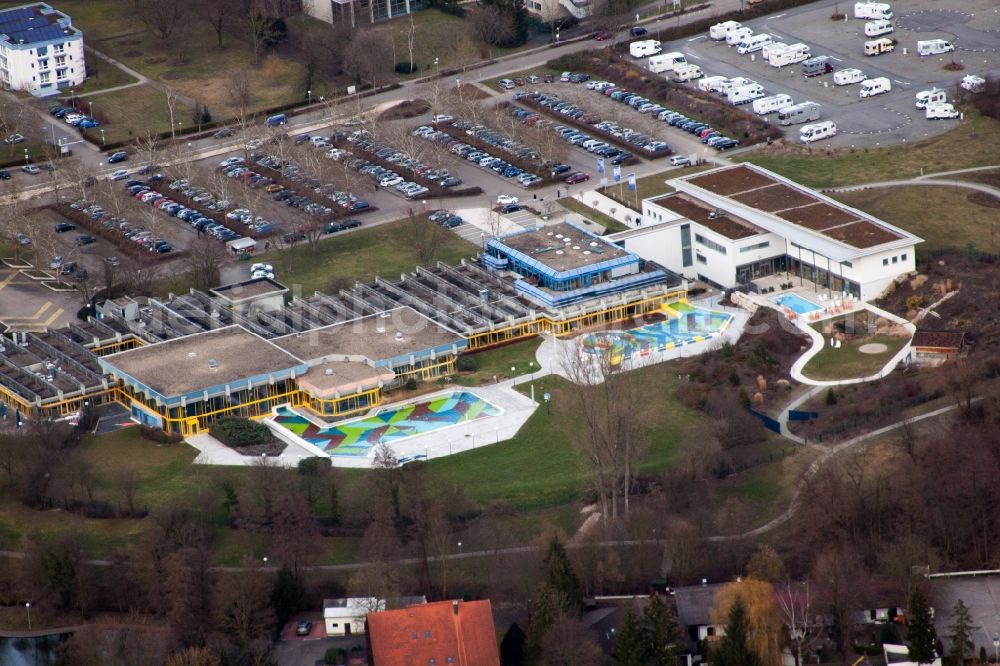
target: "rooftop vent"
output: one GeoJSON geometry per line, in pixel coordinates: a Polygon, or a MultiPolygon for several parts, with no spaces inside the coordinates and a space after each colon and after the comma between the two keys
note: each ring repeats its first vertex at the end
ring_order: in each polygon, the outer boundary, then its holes
{"type": "Polygon", "coordinates": [[[595,241],[592,241],[588,244],[592,247],[595,247],[599,244],[595,241]]]}
{"type": "Polygon", "coordinates": [[[395,338],[396,342],[403,342],[404,338],[403,333],[399,331],[398,330],[395,334],[395,338]]]}
{"type": "Polygon", "coordinates": [[[588,250],[586,250],[582,253],[585,255],[589,255],[592,253],[588,250]]]}
{"type": "Polygon", "coordinates": [[[324,373],[325,376],[331,376],[335,373],[333,373],[333,369],[328,367],[329,368],[325,368],[324,373]]]}
{"type": "Polygon", "coordinates": [[[581,249],[580,246],[574,245],[573,248],[573,250],[578,251],[581,249]]]}
{"type": "Polygon", "coordinates": [[[555,234],[555,236],[557,239],[561,239],[564,238],[563,234],[555,234]]]}
{"type": "Polygon", "coordinates": [[[546,234],[549,236],[553,236],[554,234],[555,233],[551,231],[546,234]]]}
{"type": "Polygon", "coordinates": [[[561,255],[565,253],[561,250],[557,250],[556,253],[557,255],[561,255]]]}
{"type": "Polygon", "coordinates": [[[194,358],[198,355],[197,354],[195,351],[191,351],[187,353],[189,359],[190,358],[194,358]]]}
{"type": "Polygon", "coordinates": [[[208,364],[209,369],[214,371],[218,369],[218,364],[217,360],[213,359],[209,359],[208,364]]]}
{"type": "Polygon", "coordinates": [[[718,214],[715,210],[708,212],[708,219],[715,219],[718,215],[718,214]]]}

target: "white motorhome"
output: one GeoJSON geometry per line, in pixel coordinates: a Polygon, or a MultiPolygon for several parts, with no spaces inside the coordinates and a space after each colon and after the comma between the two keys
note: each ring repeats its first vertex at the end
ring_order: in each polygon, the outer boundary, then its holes
{"type": "Polygon", "coordinates": [[[635,58],[642,58],[660,53],[662,49],[658,40],[641,40],[630,43],[630,55],[635,58]]]}
{"type": "Polygon", "coordinates": [[[647,62],[647,66],[650,71],[656,73],[660,73],[670,71],[674,69],[678,66],[688,64],[685,55],[680,52],[672,52],[668,53],[664,53],[651,56],[647,62]]]}
{"type": "Polygon", "coordinates": [[[960,117],[960,113],[956,110],[952,104],[948,103],[937,103],[935,104],[929,104],[926,108],[925,113],[926,119],[950,119],[960,117]]]}
{"type": "Polygon", "coordinates": [[[934,40],[917,41],[917,51],[919,56],[936,55],[951,52],[955,50],[955,46],[943,39],[932,39],[934,40]]]}
{"type": "Polygon", "coordinates": [[[802,62],[810,58],[809,46],[799,43],[790,46],[777,52],[772,52],[769,61],[771,66],[780,68],[786,65],[802,62]]]}
{"type": "Polygon", "coordinates": [[[866,22],[864,29],[864,34],[869,37],[877,37],[886,34],[892,33],[894,29],[892,22],[886,19],[879,19],[872,21],[866,22]]]}
{"type": "Polygon", "coordinates": [[[761,50],[761,56],[765,61],[769,61],[771,54],[786,48],[790,45],[786,43],[782,42],[772,42],[764,46],[761,50]]]}
{"type": "Polygon", "coordinates": [[[835,85],[849,85],[863,81],[866,77],[862,70],[854,68],[849,68],[834,72],[833,81],[835,85]]]}
{"type": "Polygon", "coordinates": [[[733,89],[755,84],[758,82],[742,77],[735,77],[730,79],[726,79],[719,84],[719,92],[726,94],[733,89]]]}
{"type": "Polygon", "coordinates": [[[859,98],[865,98],[880,94],[891,92],[891,81],[886,77],[876,77],[878,78],[868,79],[862,82],[859,92],[859,98]]]}
{"type": "Polygon", "coordinates": [[[716,24],[710,27],[709,34],[710,39],[719,41],[724,40],[730,32],[740,28],[742,26],[740,22],[730,20],[716,24]]]}
{"type": "Polygon", "coordinates": [[[800,130],[799,138],[801,142],[808,143],[835,136],[837,132],[836,124],[832,121],[822,121],[824,122],[804,125],[800,130]]]}
{"type": "Polygon", "coordinates": [[[766,45],[772,42],[772,38],[767,33],[760,33],[747,38],[741,42],[737,50],[740,55],[744,55],[758,51],[760,51],[766,45]]]}
{"type": "Polygon", "coordinates": [[[985,80],[983,77],[976,75],[966,75],[962,80],[960,84],[961,88],[970,92],[977,93],[982,92],[985,88],[985,80]]]}
{"type": "Polygon", "coordinates": [[[754,100],[752,106],[753,112],[758,115],[766,115],[774,112],[778,110],[793,105],[793,100],[788,94],[778,94],[754,100]]]}
{"type": "Polygon", "coordinates": [[[890,4],[876,2],[864,1],[854,3],[854,17],[857,19],[890,19],[894,16],[890,4]]]}
{"type": "Polygon", "coordinates": [[[820,118],[820,106],[813,102],[804,102],[778,110],[778,120],[780,125],[785,126],[810,122],[820,118]]]}
{"type": "Polygon", "coordinates": [[[748,27],[744,26],[729,32],[726,36],[726,42],[728,46],[736,46],[746,39],[753,35],[754,31],[748,27]]]}
{"type": "Polygon", "coordinates": [[[934,89],[918,92],[915,96],[915,107],[918,109],[924,109],[931,105],[933,105],[947,102],[947,92],[941,89],[933,88],[934,89]]]}
{"type": "Polygon", "coordinates": [[[703,71],[699,66],[691,64],[687,64],[676,67],[671,73],[670,77],[673,81],[683,83],[689,82],[701,78],[703,75],[703,71]]]}
{"type": "Polygon", "coordinates": [[[727,94],[727,100],[730,104],[737,105],[747,103],[765,96],[764,88],[758,84],[752,84],[729,90],[727,94]]]}
{"type": "Polygon", "coordinates": [[[894,43],[889,38],[880,38],[864,42],[864,52],[866,56],[875,56],[894,51],[894,43]]]}
{"type": "Polygon", "coordinates": [[[704,92],[717,92],[723,90],[722,85],[728,81],[727,77],[721,76],[712,76],[701,79],[698,83],[698,89],[704,92]]]}

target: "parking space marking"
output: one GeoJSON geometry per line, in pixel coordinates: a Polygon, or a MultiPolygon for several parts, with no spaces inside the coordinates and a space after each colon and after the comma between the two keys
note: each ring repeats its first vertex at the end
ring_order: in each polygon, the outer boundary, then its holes
{"type": "Polygon", "coordinates": [[[904,85],[911,85],[911,82],[902,81],[894,79],[893,80],[893,81],[899,84],[904,85]]]}
{"type": "Polygon", "coordinates": [[[0,291],[4,288],[17,276],[19,271],[15,270],[12,270],[9,275],[0,282],[0,291]]]}
{"type": "Polygon", "coordinates": [[[787,14],[786,13],[783,13],[775,15],[769,17],[768,20],[778,19],[783,17],[787,14]]]}
{"type": "Polygon", "coordinates": [[[64,308],[59,308],[42,324],[47,327],[51,326],[54,321],[64,313],[64,308]]]}
{"type": "Polygon", "coordinates": [[[699,40],[706,39],[706,36],[702,35],[701,36],[693,37],[686,40],[688,42],[698,41],[699,40]]]}
{"type": "MultiPolygon", "coordinates": [[[[45,311],[47,311],[52,305],[51,301],[46,301],[36,313],[32,315],[10,316],[5,316],[3,320],[15,320],[19,321],[24,320],[26,321],[39,319],[45,311]]],[[[61,308],[59,312],[62,312],[61,308]]]]}
{"type": "Polygon", "coordinates": [[[701,57],[690,53],[686,53],[687,58],[701,59],[701,57]]]}
{"type": "Polygon", "coordinates": [[[842,62],[842,59],[834,56],[830,56],[831,59],[838,62],[842,62]]]}

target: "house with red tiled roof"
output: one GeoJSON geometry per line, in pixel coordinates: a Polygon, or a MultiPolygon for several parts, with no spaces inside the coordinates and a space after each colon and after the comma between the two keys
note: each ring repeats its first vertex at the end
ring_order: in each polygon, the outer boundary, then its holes
{"type": "Polygon", "coordinates": [[[455,601],[438,602],[401,609],[370,613],[368,617],[368,640],[373,666],[499,666],[499,655],[490,600],[470,601],[455,601]]]}

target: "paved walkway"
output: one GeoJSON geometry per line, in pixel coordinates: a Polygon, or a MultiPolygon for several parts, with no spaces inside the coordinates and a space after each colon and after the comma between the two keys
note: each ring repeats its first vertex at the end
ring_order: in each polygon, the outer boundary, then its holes
{"type": "Polygon", "coordinates": [[[825,192],[844,192],[859,191],[868,189],[898,187],[919,186],[943,186],[964,188],[986,193],[1000,198],[1000,188],[981,183],[970,181],[941,179],[935,174],[911,179],[888,181],[881,181],[826,189],[825,192]]]}

